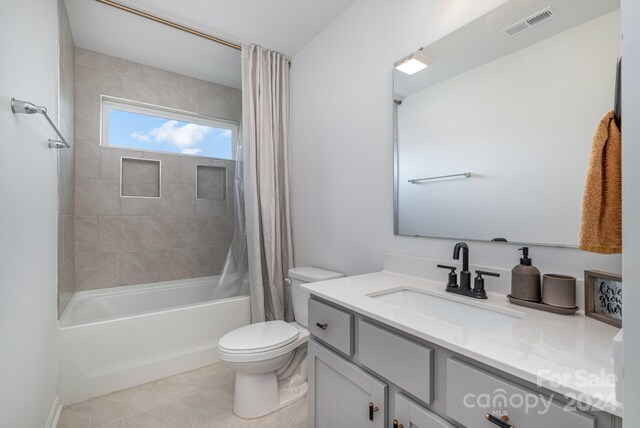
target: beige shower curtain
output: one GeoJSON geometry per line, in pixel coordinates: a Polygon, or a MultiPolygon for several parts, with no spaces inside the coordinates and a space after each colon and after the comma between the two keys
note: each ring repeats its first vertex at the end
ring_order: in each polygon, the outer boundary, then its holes
{"type": "Polygon", "coordinates": [[[289,62],[283,55],[255,45],[242,45],[242,69],[244,190],[252,318],[252,322],[281,319],[293,321],[293,314],[290,296],[284,282],[288,269],[293,266],[290,218],[287,152],[289,127],[289,62]]]}

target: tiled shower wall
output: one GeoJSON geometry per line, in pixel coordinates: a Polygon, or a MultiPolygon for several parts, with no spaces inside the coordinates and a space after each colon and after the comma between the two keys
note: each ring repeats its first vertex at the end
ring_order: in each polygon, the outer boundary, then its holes
{"type": "Polygon", "coordinates": [[[74,156],[75,149],[74,130],[74,46],[69,20],[63,0],[58,0],[59,22],[59,36],[58,67],[59,71],[58,94],[58,125],[71,147],[57,150],[58,158],[58,193],[59,201],[58,236],[58,315],[62,314],[75,290],[74,221],[74,177],[75,173],[74,156]]]}
{"type": "Polygon", "coordinates": [[[104,147],[100,146],[100,96],[104,95],[173,108],[239,122],[241,117],[241,91],[82,49],[75,49],[76,146],[75,211],[75,265],[76,289],[82,290],[206,276],[218,274],[224,262],[233,232],[233,184],[235,161],[104,147]],[[161,160],[161,198],[120,197],[120,162],[123,157],[161,160]],[[206,165],[225,168],[224,182],[226,196],[224,200],[196,199],[196,165],[206,165]]]}

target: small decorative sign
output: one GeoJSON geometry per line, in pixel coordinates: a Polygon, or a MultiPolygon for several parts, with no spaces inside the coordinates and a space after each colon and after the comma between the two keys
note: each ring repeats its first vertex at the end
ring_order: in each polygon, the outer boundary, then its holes
{"type": "Polygon", "coordinates": [[[590,317],[617,327],[622,327],[622,279],[621,275],[598,271],[585,271],[585,314],[590,317]]]}

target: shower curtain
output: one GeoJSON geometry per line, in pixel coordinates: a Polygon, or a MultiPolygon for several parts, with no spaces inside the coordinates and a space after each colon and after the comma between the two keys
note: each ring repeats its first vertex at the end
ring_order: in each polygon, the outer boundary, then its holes
{"type": "Polygon", "coordinates": [[[212,300],[249,294],[249,280],[247,258],[247,242],[245,220],[244,197],[243,170],[243,150],[242,127],[240,126],[236,144],[236,164],[234,180],[234,192],[233,190],[234,204],[233,235],[231,244],[223,267],[220,273],[217,284],[213,291],[212,300]]]}
{"type": "Polygon", "coordinates": [[[246,236],[252,323],[268,320],[294,320],[290,295],[284,283],[289,267],[293,267],[290,218],[287,152],[289,125],[289,62],[282,54],[254,45],[242,45],[243,151],[244,206],[246,215],[246,236]]]}

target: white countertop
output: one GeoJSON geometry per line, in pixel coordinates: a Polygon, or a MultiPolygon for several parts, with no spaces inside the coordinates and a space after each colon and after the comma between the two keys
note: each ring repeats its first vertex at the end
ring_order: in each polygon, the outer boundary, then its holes
{"type": "Polygon", "coordinates": [[[387,271],[303,285],[312,294],[412,335],[460,354],[598,409],[622,417],[622,404],[615,399],[615,387],[613,363],[613,338],[619,330],[606,324],[579,314],[570,316],[552,314],[511,304],[503,294],[489,292],[487,301],[445,293],[445,283],[387,271]],[[492,308],[499,312],[517,312],[522,317],[500,331],[478,331],[467,329],[439,319],[372,298],[368,294],[400,287],[405,287],[477,306],[492,308]]]}

